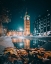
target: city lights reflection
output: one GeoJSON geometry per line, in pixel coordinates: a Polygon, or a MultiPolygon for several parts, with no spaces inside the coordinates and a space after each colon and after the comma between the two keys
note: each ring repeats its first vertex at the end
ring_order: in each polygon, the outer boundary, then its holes
{"type": "Polygon", "coordinates": [[[20,46],[23,46],[23,43],[20,43],[20,46]]]}

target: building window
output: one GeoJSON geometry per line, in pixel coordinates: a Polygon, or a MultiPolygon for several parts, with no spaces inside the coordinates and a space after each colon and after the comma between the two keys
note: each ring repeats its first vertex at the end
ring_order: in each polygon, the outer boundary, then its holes
{"type": "Polygon", "coordinates": [[[46,27],[44,27],[44,32],[46,32],[46,27]]]}
{"type": "Polygon", "coordinates": [[[47,29],[47,31],[50,31],[50,26],[48,26],[47,29]]]}

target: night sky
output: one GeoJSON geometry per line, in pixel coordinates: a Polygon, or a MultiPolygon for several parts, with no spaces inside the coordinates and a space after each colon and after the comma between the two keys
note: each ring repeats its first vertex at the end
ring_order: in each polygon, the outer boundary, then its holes
{"type": "Polygon", "coordinates": [[[27,11],[30,16],[30,20],[31,28],[30,27],[32,33],[33,31],[32,27],[33,29],[33,23],[36,19],[36,17],[37,19],[39,15],[41,15],[45,14],[47,10],[51,11],[51,4],[50,0],[0,0],[0,15],[5,14],[9,16],[10,19],[11,17],[11,22],[7,24],[3,24],[10,30],[19,30],[19,27],[22,27],[24,30],[24,19],[23,19],[26,11],[27,9],[27,11]]]}

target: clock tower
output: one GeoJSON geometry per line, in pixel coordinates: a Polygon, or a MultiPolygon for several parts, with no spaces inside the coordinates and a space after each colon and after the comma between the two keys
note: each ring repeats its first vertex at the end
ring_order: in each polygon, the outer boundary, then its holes
{"type": "Polygon", "coordinates": [[[30,17],[27,13],[27,11],[24,17],[24,35],[27,35],[25,36],[30,35],[30,17]]]}

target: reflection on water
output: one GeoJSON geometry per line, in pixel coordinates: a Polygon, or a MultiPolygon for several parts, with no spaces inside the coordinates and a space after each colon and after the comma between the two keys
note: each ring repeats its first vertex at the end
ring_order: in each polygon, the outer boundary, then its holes
{"type": "Polygon", "coordinates": [[[36,48],[37,46],[37,48],[45,44],[46,42],[47,41],[38,40],[34,39],[36,40],[23,39],[18,39],[14,38],[13,40],[12,38],[12,41],[15,47],[18,48],[23,48],[27,49],[32,48],[36,48]]]}
{"type": "MultiPolygon", "coordinates": [[[[18,39],[18,38],[12,38],[12,41],[15,47],[8,47],[4,49],[4,54],[2,56],[0,56],[1,63],[0,64],[47,64],[47,61],[48,61],[48,64],[51,64],[51,51],[47,51],[45,48],[38,48],[39,47],[43,45],[47,42],[43,40],[43,41],[41,40],[34,39],[34,40],[29,40],[29,39],[18,39]],[[18,62],[21,61],[22,63],[18,62]],[[30,49],[30,48],[33,48],[33,49],[30,49]],[[23,50],[22,48],[24,48],[23,50]],[[15,47],[17,47],[15,48],[15,47]],[[25,48],[27,48],[25,49],[25,48]],[[37,48],[36,47],[37,47],[37,48]],[[18,49],[19,48],[19,49],[18,49]],[[20,48],[21,48],[21,49],[20,48]],[[32,63],[33,62],[33,63],[32,63]],[[45,62],[46,62],[46,63],[45,62]],[[49,63],[50,62],[50,63],[49,63]]],[[[48,47],[47,47],[48,48],[48,47]]],[[[49,49],[50,50],[50,49],[49,49]]]]}

